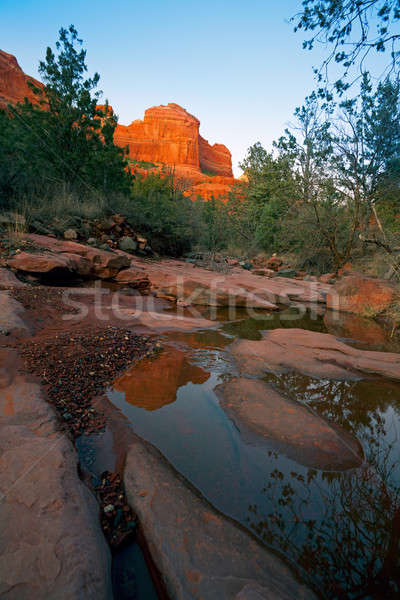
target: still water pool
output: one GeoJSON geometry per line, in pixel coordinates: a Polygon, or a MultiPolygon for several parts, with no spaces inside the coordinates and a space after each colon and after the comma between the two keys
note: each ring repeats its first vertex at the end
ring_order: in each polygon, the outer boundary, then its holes
{"type": "Polygon", "coordinates": [[[308,377],[297,371],[279,375],[265,373],[265,381],[286,397],[301,404],[336,428],[357,438],[362,445],[365,459],[360,467],[340,471],[322,470],[316,453],[315,464],[302,464],[301,453],[285,452],[275,440],[248,438],[222,409],[215,389],[237,373],[228,347],[238,338],[261,339],[262,330],[293,327],[333,333],[358,348],[400,351],[384,329],[375,322],[346,315],[333,318],[332,313],[309,313],[299,316],[294,308],[279,313],[242,317],[230,323],[221,312],[217,318],[223,322],[217,329],[193,333],[176,333],[163,336],[164,350],[156,358],[146,359],[126,372],[108,393],[110,399],[127,417],[136,433],[156,446],[181,474],[185,476],[215,507],[243,524],[267,545],[284,553],[306,579],[327,598],[400,598],[399,547],[400,531],[400,385],[384,380],[338,381],[308,377]]]}

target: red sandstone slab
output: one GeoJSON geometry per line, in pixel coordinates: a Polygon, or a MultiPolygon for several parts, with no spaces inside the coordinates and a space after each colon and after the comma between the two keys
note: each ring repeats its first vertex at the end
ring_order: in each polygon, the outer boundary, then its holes
{"type": "Polygon", "coordinates": [[[326,470],[343,470],[361,466],[363,459],[362,448],[358,441],[341,428],[331,425],[302,405],[284,397],[263,381],[241,377],[233,379],[215,389],[221,400],[221,406],[235,423],[243,435],[252,441],[265,442],[297,462],[311,468],[326,470]]]}
{"type": "Polygon", "coordinates": [[[130,504],[138,514],[153,560],[162,574],[169,596],[177,600],[196,599],[213,599],[264,598],[270,600],[315,600],[315,594],[299,581],[290,567],[233,520],[226,517],[216,510],[182,477],[178,474],[152,445],[132,434],[133,440],[127,452],[124,480],[126,490],[130,504]]]}
{"type": "Polygon", "coordinates": [[[280,373],[289,370],[296,370],[311,376],[335,379],[355,379],[366,376],[377,375],[390,379],[400,381],[400,354],[366,351],[355,349],[337,340],[333,335],[297,329],[277,329],[265,333],[260,341],[239,340],[232,345],[232,352],[242,373],[250,375],[262,376],[267,371],[280,373]]]}

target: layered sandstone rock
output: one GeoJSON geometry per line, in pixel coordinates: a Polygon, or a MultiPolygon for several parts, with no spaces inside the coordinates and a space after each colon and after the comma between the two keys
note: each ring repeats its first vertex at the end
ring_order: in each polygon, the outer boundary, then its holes
{"type": "MultiPolygon", "coordinates": [[[[111,572],[111,556],[100,526],[97,501],[80,479],[77,468],[78,457],[69,439],[60,431],[54,411],[44,398],[41,388],[17,370],[17,357],[14,351],[2,348],[0,352],[0,597],[11,600],[50,599],[70,600],[76,598],[107,600],[112,599],[111,572]]],[[[25,309],[3,290],[0,294],[0,330],[5,320],[8,331],[27,329],[25,309]]]]}
{"type": "Polygon", "coordinates": [[[229,177],[233,176],[232,172],[231,153],[225,145],[221,144],[215,144],[212,146],[203,138],[199,135],[199,159],[200,167],[202,171],[224,176],[229,177]]]}
{"type": "Polygon", "coordinates": [[[0,108],[4,108],[9,104],[15,104],[19,102],[23,102],[25,97],[31,102],[35,101],[35,95],[27,82],[30,82],[39,87],[43,85],[35,79],[26,75],[22,70],[14,56],[5,52],[0,49],[0,108]]]}
{"type": "Polygon", "coordinates": [[[208,200],[212,196],[222,196],[228,193],[234,182],[232,167],[231,154],[226,146],[219,144],[210,145],[199,133],[200,121],[177,104],[170,103],[166,106],[162,105],[145,110],[144,120],[135,120],[128,126],[118,125],[115,132],[114,140],[116,144],[128,148],[128,155],[134,162],[133,169],[143,173],[143,163],[151,163],[146,165],[146,169],[159,171],[164,165],[174,170],[174,176],[186,180],[189,184],[188,193],[192,196],[199,195],[208,200]]]}
{"type": "Polygon", "coordinates": [[[130,157],[134,160],[157,163],[157,162],[172,165],[183,165],[199,169],[199,121],[185,110],[176,104],[168,104],[168,106],[153,107],[145,111],[144,120],[135,120],[128,126],[118,125],[115,134],[115,142],[119,145],[128,147],[130,157]]]}

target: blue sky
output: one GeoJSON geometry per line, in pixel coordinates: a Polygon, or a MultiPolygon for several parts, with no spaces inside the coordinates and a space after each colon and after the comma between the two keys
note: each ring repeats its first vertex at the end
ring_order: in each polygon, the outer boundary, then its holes
{"type": "Polygon", "coordinates": [[[100,86],[124,125],[142,116],[145,109],[154,105],[177,102],[201,120],[200,133],[211,143],[225,143],[232,152],[235,171],[250,145],[260,140],[268,149],[290,120],[293,111],[313,88],[312,66],[320,61],[320,53],[302,50],[302,36],[294,33],[288,19],[300,9],[300,0],[201,1],[163,0],[99,0],[95,1],[0,0],[0,49],[15,55],[24,71],[35,76],[39,59],[43,58],[47,44],[54,47],[60,27],[74,23],[84,41],[89,71],[97,70],[101,76],[100,86]]]}

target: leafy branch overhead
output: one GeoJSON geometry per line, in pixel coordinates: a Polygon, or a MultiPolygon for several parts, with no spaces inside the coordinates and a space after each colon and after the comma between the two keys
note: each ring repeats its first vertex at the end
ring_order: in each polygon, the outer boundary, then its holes
{"type": "Polygon", "coordinates": [[[303,48],[311,50],[316,46],[321,45],[328,47],[328,54],[320,67],[315,69],[319,82],[327,84],[329,80],[329,67],[331,63],[335,63],[342,68],[342,75],[334,83],[337,92],[342,93],[347,90],[356,78],[353,67],[361,72],[368,70],[367,61],[371,52],[380,53],[388,52],[389,56],[386,62],[383,75],[397,70],[400,50],[400,0],[303,0],[302,4],[303,10],[292,18],[295,31],[310,32],[311,36],[303,42],[303,48]]]}

